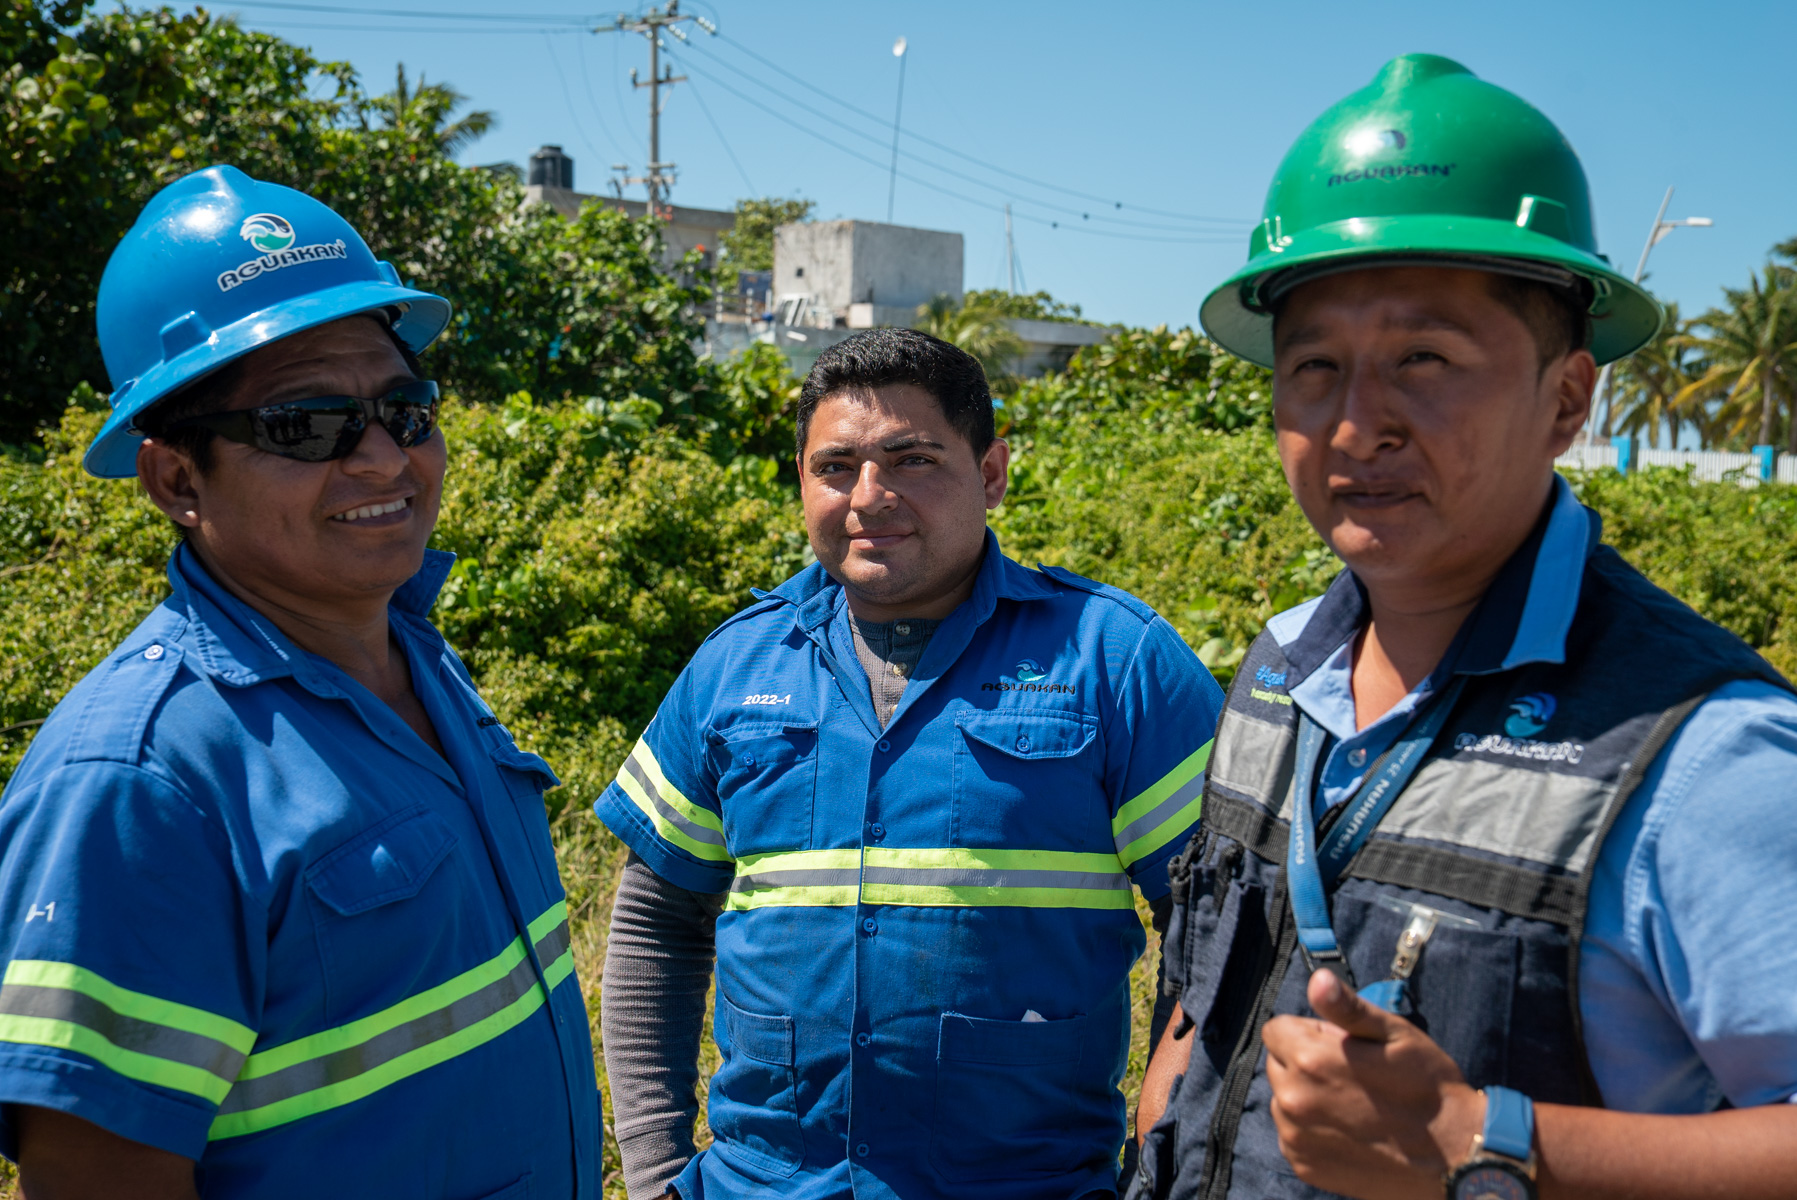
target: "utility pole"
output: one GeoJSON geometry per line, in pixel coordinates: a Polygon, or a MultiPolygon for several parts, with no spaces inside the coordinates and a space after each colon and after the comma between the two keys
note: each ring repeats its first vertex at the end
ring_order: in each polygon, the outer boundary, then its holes
{"type": "Polygon", "coordinates": [[[901,36],[895,40],[892,52],[899,60],[900,65],[895,114],[887,220],[890,225],[893,219],[896,184],[896,172],[906,57],[907,39],[901,36]]]}
{"type": "MultiPolygon", "coordinates": [[[[665,5],[650,8],[646,14],[635,17],[620,13],[611,24],[595,27],[593,33],[624,32],[641,33],[648,39],[650,51],[650,71],[648,80],[640,80],[635,69],[631,71],[632,87],[649,89],[649,159],[643,176],[622,176],[618,182],[620,186],[642,184],[646,188],[649,215],[658,219],[664,216],[667,192],[676,179],[676,163],[662,161],[659,136],[660,116],[664,104],[660,88],[686,81],[686,75],[673,75],[671,67],[664,69],[660,66],[661,33],[664,28],[681,41],[687,40],[678,26],[679,22],[692,21],[714,37],[717,31],[716,25],[703,17],[678,13],[679,0],[669,0],[665,5]]],[[[613,170],[626,171],[628,167],[619,163],[613,170]]]]}
{"type": "Polygon", "coordinates": [[[1012,218],[1011,205],[1008,201],[1004,206],[1008,292],[1014,295],[1017,290],[1017,271],[1012,218]]]}

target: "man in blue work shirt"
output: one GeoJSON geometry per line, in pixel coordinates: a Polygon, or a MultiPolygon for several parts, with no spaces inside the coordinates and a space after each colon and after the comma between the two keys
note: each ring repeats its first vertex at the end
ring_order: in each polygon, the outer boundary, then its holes
{"type": "Polygon", "coordinates": [[[702,1197],[975,1197],[1016,1200],[1114,1195],[1126,1118],[1120,1089],[1129,1030],[1129,968],[1145,947],[1130,884],[1155,904],[1167,894],[1166,861],[1192,829],[1221,692],[1171,627],[1136,598],[1059,570],[1029,571],[1003,556],[984,519],[1004,498],[1009,449],[994,433],[991,395],[976,359],[914,330],[877,330],[827,349],[804,383],[798,413],[798,456],[807,533],[819,561],[720,627],[699,650],[596,809],[633,853],[614,914],[602,1003],[608,1074],[630,1195],[702,1197]],[[712,1147],[693,1156],[693,1080],[715,920],[717,991],[713,1030],[723,1060],[707,1094],[712,1147]]]}
{"type": "Polygon", "coordinates": [[[1655,587],[1601,542],[1601,524],[1553,469],[1588,417],[1598,367],[1651,339],[1662,318],[1652,298],[1597,256],[1583,171],[1563,136],[1533,107],[1442,57],[1408,54],[1317,120],[1279,169],[1248,265],[1204,303],[1205,327],[1229,349],[1271,367],[1278,452],[1296,501],[1348,567],[1322,598],[1273,618],[1242,664],[1218,733],[1200,835],[1176,862],[1167,972],[1182,1007],[1151,1061],[1138,1126],[1146,1135],[1136,1197],[1178,1200],[1446,1197],[1450,1200],[1677,1200],[1791,1197],[1797,1183],[1797,944],[1797,696],[1751,648],[1655,587]]]}
{"type": "Polygon", "coordinates": [[[0,1010],[0,1150],[18,1162],[27,1194],[84,1200],[370,1196],[463,1198],[597,1197],[600,1123],[589,1036],[541,794],[555,779],[542,760],[517,748],[426,616],[451,560],[427,549],[447,463],[434,383],[418,378],[416,358],[450,316],[442,299],[404,287],[343,219],[310,197],[216,166],[172,184],[151,201],[110,259],[97,310],[115,410],[84,459],[96,476],[134,476],[184,535],[168,566],[172,594],[52,712],[0,800],[0,914],[6,962],[0,1010]]]}

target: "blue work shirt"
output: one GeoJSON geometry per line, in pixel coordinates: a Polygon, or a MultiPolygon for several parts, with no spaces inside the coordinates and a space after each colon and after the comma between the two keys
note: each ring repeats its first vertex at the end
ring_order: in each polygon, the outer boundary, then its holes
{"type": "Polygon", "coordinates": [[[677,1180],[684,1197],[978,1197],[993,1200],[1076,1197],[1113,1190],[1126,1119],[1121,1091],[1129,1028],[1128,972],[1146,944],[1130,883],[1151,899],[1167,894],[1166,864],[1194,828],[1222,692],[1171,627],[1138,599],[1062,571],[1029,571],[1004,557],[990,532],[972,596],[939,625],[883,730],[853,647],[844,590],[814,565],[714,632],[682,674],[596,811],[607,825],[663,878],[696,892],[729,892],[717,929],[716,1038],[723,1061],[709,1088],[708,1120],[716,1140],[677,1180]]]}
{"type": "MultiPolygon", "coordinates": [[[[184,544],[169,563],[172,595],[56,707],[0,799],[0,918],[7,964],[0,992],[0,1102],[64,1110],[126,1138],[195,1159],[200,1195],[278,1200],[350,1195],[463,1198],[595,1197],[599,1194],[600,1120],[590,1040],[541,793],[555,778],[540,758],[520,751],[477,694],[461,662],[425,617],[452,560],[436,551],[390,602],[390,625],[449,760],[437,755],[395,712],[330,662],[305,652],[217,583],[184,544]]],[[[17,1157],[17,1128],[7,1108],[0,1148],[17,1157]]]]}
{"type": "MultiPolygon", "coordinates": [[[[1725,1098],[1738,1107],[1789,1101],[1797,1092],[1797,947],[1789,936],[1789,914],[1797,912],[1797,697],[1764,682],[1741,680],[1716,689],[1689,717],[1624,806],[1596,862],[1579,964],[1579,1002],[1587,1054],[1608,1108],[1672,1114],[1708,1112],[1725,1098]]],[[[1322,667],[1289,690],[1292,701],[1335,739],[1321,770],[1316,806],[1319,815],[1357,791],[1366,770],[1403,734],[1417,708],[1447,677],[1441,669],[1364,730],[1357,730],[1351,678],[1355,628],[1322,667]]],[[[1577,608],[1591,520],[1564,479],[1556,477],[1553,504],[1532,569],[1522,615],[1501,667],[1565,662],[1565,641],[1577,608]]],[[[1322,599],[1275,616],[1267,625],[1282,646],[1298,640],[1322,599]]]]}

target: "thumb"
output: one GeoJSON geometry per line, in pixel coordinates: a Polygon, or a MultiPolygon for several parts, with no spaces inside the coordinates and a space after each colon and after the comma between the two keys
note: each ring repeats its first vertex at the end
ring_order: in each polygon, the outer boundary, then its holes
{"type": "Polygon", "coordinates": [[[1354,1037],[1381,1043],[1392,1041],[1399,1033],[1400,1027],[1408,1023],[1368,1002],[1345,986],[1337,975],[1326,969],[1319,969],[1312,974],[1308,984],[1308,1001],[1320,1017],[1354,1037]]]}

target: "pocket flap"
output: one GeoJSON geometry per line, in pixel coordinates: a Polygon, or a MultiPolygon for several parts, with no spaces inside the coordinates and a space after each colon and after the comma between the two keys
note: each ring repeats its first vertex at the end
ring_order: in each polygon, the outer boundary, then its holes
{"type": "Polygon", "coordinates": [[[308,885],[316,896],[336,912],[349,916],[416,895],[457,842],[456,836],[440,815],[419,805],[386,819],[325,856],[306,870],[308,885]]]}
{"type": "Polygon", "coordinates": [[[720,997],[725,1008],[733,1050],[755,1060],[779,1066],[792,1067],[796,1064],[794,1021],[791,1016],[754,1014],[741,1009],[725,998],[720,997]]]}
{"type": "Polygon", "coordinates": [[[1069,713],[1031,710],[964,712],[955,720],[966,737],[1011,756],[1026,759],[1071,757],[1083,751],[1096,735],[1095,721],[1091,718],[1069,713]]]}
{"type": "Polygon", "coordinates": [[[1084,1016],[1052,1021],[1009,1021],[978,1018],[947,1011],[941,1017],[939,1055],[941,1060],[1024,1066],[1071,1062],[1079,1059],[1083,1044],[1084,1016]]]}
{"type": "Polygon", "coordinates": [[[483,729],[489,756],[502,767],[534,776],[539,792],[562,785],[560,780],[546,761],[538,755],[521,750],[503,727],[496,724],[483,729]]]}

